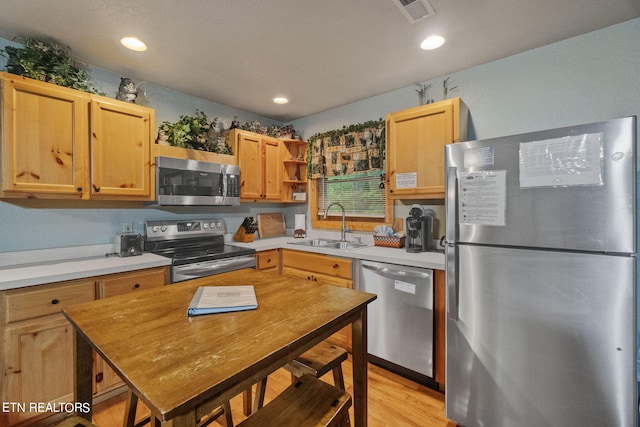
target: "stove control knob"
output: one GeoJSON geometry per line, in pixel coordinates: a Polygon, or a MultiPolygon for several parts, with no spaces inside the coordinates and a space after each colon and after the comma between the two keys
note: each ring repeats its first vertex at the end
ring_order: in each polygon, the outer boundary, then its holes
{"type": "Polygon", "coordinates": [[[161,228],[160,228],[162,232],[163,232],[167,231],[167,227],[166,225],[162,225],[161,228]]]}
{"type": "Polygon", "coordinates": [[[203,222],[203,227],[204,229],[208,229],[209,228],[209,224],[205,222],[204,224],[203,222]]]}
{"type": "Polygon", "coordinates": [[[152,226],[151,230],[153,231],[151,232],[158,232],[159,228],[158,226],[152,226]]]}
{"type": "Polygon", "coordinates": [[[216,227],[220,229],[224,228],[222,226],[222,221],[217,221],[216,223],[216,227]]]}

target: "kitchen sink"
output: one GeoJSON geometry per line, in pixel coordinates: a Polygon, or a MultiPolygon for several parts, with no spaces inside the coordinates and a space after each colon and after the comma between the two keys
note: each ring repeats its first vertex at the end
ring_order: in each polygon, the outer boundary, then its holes
{"type": "Polygon", "coordinates": [[[345,250],[351,250],[369,246],[364,244],[353,242],[342,242],[338,240],[328,239],[312,239],[296,242],[288,242],[291,244],[296,245],[327,248],[345,250]]]}
{"type": "Polygon", "coordinates": [[[322,239],[320,238],[318,239],[313,239],[301,241],[293,242],[288,242],[291,244],[306,246],[321,247],[327,246],[329,245],[333,245],[341,242],[338,240],[326,239],[322,239]]]}

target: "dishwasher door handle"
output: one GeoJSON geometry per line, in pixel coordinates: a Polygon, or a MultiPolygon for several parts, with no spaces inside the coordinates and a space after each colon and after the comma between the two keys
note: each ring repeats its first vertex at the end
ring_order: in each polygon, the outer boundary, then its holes
{"type": "Polygon", "coordinates": [[[374,271],[375,273],[388,278],[395,279],[407,278],[426,279],[431,279],[433,274],[428,273],[409,271],[405,271],[392,269],[385,267],[379,267],[366,264],[362,263],[363,268],[374,271]]]}

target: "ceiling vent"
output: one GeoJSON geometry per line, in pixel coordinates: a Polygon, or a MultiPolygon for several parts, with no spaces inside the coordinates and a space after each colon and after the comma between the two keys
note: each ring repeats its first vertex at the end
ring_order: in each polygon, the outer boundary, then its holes
{"type": "Polygon", "coordinates": [[[408,19],[410,23],[414,23],[427,17],[431,16],[435,14],[433,7],[429,4],[427,0],[392,0],[405,16],[408,19]]]}

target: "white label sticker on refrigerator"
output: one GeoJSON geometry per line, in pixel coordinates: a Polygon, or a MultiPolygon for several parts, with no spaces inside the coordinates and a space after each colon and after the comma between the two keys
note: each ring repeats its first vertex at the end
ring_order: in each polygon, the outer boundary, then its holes
{"type": "Polygon", "coordinates": [[[506,170],[496,170],[492,171],[482,171],[465,173],[461,173],[458,180],[459,184],[459,196],[458,200],[459,218],[459,223],[499,226],[505,226],[506,196],[506,170]]]}
{"type": "Polygon", "coordinates": [[[410,283],[397,280],[395,280],[394,283],[394,288],[397,290],[415,295],[416,291],[416,285],[410,283]]]}
{"type": "Polygon", "coordinates": [[[396,188],[413,188],[417,187],[417,172],[411,172],[407,173],[401,173],[397,174],[395,178],[396,188]]]}
{"type": "Polygon", "coordinates": [[[602,133],[591,133],[564,137],[539,141],[520,143],[520,188],[590,185],[602,185],[602,133]]]}
{"type": "Polygon", "coordinates": [[[466,169],[474,167],[478,168],[483,167],[490,167],[494,166],[494,150],[492,146],[482,147],[468,148],[464,150],[464,157],[463,162],[465,170],[466,169]]]}

